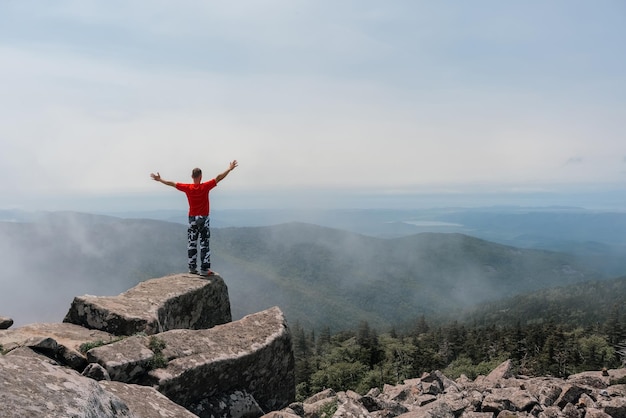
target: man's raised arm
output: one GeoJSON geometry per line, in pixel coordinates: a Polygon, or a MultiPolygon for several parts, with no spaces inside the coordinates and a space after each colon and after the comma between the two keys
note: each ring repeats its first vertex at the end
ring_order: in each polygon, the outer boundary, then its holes
{"type": "Polygon", "coordinates": [[[216,183],[218,183],[226,177],[230,172],[231,171],[238,166],[237,160],[235,160],[231,162],[229,168],[225,171],[224,172],[219,174],[215,177],[216,183]]]}
{"type": "Polygon", "coordinates": [[[164,184],[172,187],[176,187],[176,183],[174,182],[162,179],[159,172],[155,173],[157,174],[151,173],[150,176],[151,176],[153,180],[160,182],[164,184]]]}

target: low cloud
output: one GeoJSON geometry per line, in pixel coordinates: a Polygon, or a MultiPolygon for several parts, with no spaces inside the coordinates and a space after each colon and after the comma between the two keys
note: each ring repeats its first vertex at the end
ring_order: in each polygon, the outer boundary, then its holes
{"type": "Polygon", "coordinates": [[[582,164],[583,162],[583,158],[581,157],[571,157],[566,161],[565,166],[571,165],[575,165],[582,164]]]}

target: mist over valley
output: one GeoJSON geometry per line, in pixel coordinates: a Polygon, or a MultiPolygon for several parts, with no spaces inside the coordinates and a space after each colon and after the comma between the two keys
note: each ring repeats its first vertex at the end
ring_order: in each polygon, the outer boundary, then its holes
{"type": "MultiPolygon", "coordinates": [[[[283,215],[283,224],[268,212],[215,212],[212,216],[211,243],[213,267],[228,284],[234,319],[276,305],[283,309],[288,320],[309,327],[351,328],[363,320],[382,329],[404,323],[422,315],[431,316],[544,289],[619,276],[626,272],[620,252],[626,215],[620,214],[592,214],[581,211],[542,212],[502,210],[496,215],[491,209],[482,211],[441,210],[437,212],[351,211],[283,215]],[[567,253],[544,249],[552,245],[578,250],[567,253]],[[595,248],[597,253],[585,253],[584,248],[595,248]],[[240,226],[246,222],[257,226],[240,226]]],[[[63,317],[75,295],[117,295],[141,281],[186,270],[186,227],[177,213],[169,214],[169,221],[67,212],[35,213],[3,210],[0,225],[0,277],[3,289],[0,299],[1,314],[12,317],[17,325],[35,322],[59,322],[63,317]]]]}

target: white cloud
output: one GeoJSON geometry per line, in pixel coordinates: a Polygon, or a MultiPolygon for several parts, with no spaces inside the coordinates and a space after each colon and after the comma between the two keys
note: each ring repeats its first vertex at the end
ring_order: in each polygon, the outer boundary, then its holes
{"type": "Polygon", "coordinates": [[[543,183],[613,182],[622,178],[624,143],[623,76],[603,68],[602,60],[624,67],[624,60],[578,42],[584,37],[615,44],[615,37],[604,39],[605,29],[591,28],[579,36],[575,34],[586,8],[555,21],[548,13],[537,20],[531,8],[519,6],[473,7],[463,19],[452,6],[423,7],[410,2],[389,4],[286,1],[231,3],[133,1],[113,3],[66,1],[31,9],[14,2],[1,5],[12,19],[0,50],[3,60],[0,75],[3,79],[0,176],[17,180],[0,182],[0,193],[154,191],[147,174],[158,170],[167,178],[183,182],[194,165],[216,175],[235,157],[241,162],[237,174],[228,179],[233,190],[262,187],[400,189],[429,186],[462,188],[464,184],[509,184],[511,188],[538,187],[543,183]],[[568,66],[589,57],[585,74],[568,66]],[[555,24],[574,39],[552,35],[555,24]],[[602,81],[604,75],[611,76],[610,86],[602,81]]]}

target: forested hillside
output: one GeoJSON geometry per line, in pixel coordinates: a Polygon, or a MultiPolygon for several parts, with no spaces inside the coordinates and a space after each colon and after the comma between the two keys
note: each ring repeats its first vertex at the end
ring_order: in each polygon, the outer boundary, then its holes
{"type": "Polygon", "coordinates": [[[396,384],[439,369],[448,377],[456,378],[463,374],[473,380],[479,375],[486,375],[504,360],[511,360],[516,374],[532,376],[550,376],[565,377],[576,372],[624,367],[626,363],[626,321],[618,307],[614,307],[605,321],[591,326],[568,326],[548,320],[542,323],[509,325],[501,326],[496,323],[482,326],[465,325],[455,321],[435,326],[422,317],[416,320],[410,330],[399,332],[393,331],[381,333],[363,322],[352,330],[334,333],[325,328],[316,333],[301,327],[297,324],[293,325],[297,388],[298,396],[303,399],[328,387],[338,390],[354,390],[364,395],[372,387],[382,388],[384,384],[396,384]]]}
{"type": "MultiPolygon", "coordinates": [[[[213,268],[223,275],[229,287],[233,316],[237,318],[276,305],[281,307],[289,320],[311,328],[329,327],[333,330],[350,329],[363,320],[380,330],[421,315],[431,315],[540,289],[599,278],[596,274],[570,256],[546,251],[526,250],[492,243],[460,234],[421,234],[393,239],[376,238],[299,222],[265,227],[212,228],[213,268]]],[[[85,293],[103,295],[120,293],[143,280],[186,270],[186,229],[184,225],[158,221],[125,219],[73,213],[52,213],[31,222],[0,223],[0,246],[2,279],[9,291],[2,295],[3,314],[13,316],[20,323],[20,315],[11,311],[29,306],[27,320],[62,318],[72,297],[85,293]]]]}
{"type": "Polygon", "coordinates": [[[333,333],[327,328],[316,330],[307,329],[297,324],[293,325],[298,391],[298,397],[305,398],[329,386],[337,390],[353,390],[363,394],[373,387],[381,387],[385,384],[396,384],[434,370],[442,370],[447,377],[455,378],[463,374],[474,380],[480,374],[485,375],[504,360],[511,359],[515,373],[532,376],[548,375],[562,377],[583,371],[626,367],[626,310],[623,303],[626,298],[626,277],[617,279],[587,282],[543,290],[481,305],[473,310],[461,310],[434,318],[419,317],[384,332],[371,327],[366,321],[351,329],[333,333]]]}
{"type": "Polygon", "coordinates": [[[217,229],[214,234],[216,250],[221,258],[220,272],[234,280],[244,278],[247,282],[239,284],[234,292],[252,303],[279,298],[289,317],[311,327],[330,326],[333,330],[353,327],[363,319],[375,327],[388,327],[419,315],[430,315],[543,288],[574,283],[599,277],[571,256],[547,251],[525,250],[492,243],[460,234],[440,234],[428,233],[393,239],[374,238],[298,222],[268,227],[217,229]]]}
{"type": "Polygon", "coordinates": [[[584,282],[571,285],[554,287],[478,305],[468,310],[459,311],[452,315],[446,315],[446,320],[458,320],[468,325],[481,326],[496,324],[503,326],[512,326],[520,323],[525,324],[537,324],[551,322],[571,327],[588,327],[607,322],[612,316],[614,321],[617,314],[626,314],[626,277],[616,279],[584,282]]]}

